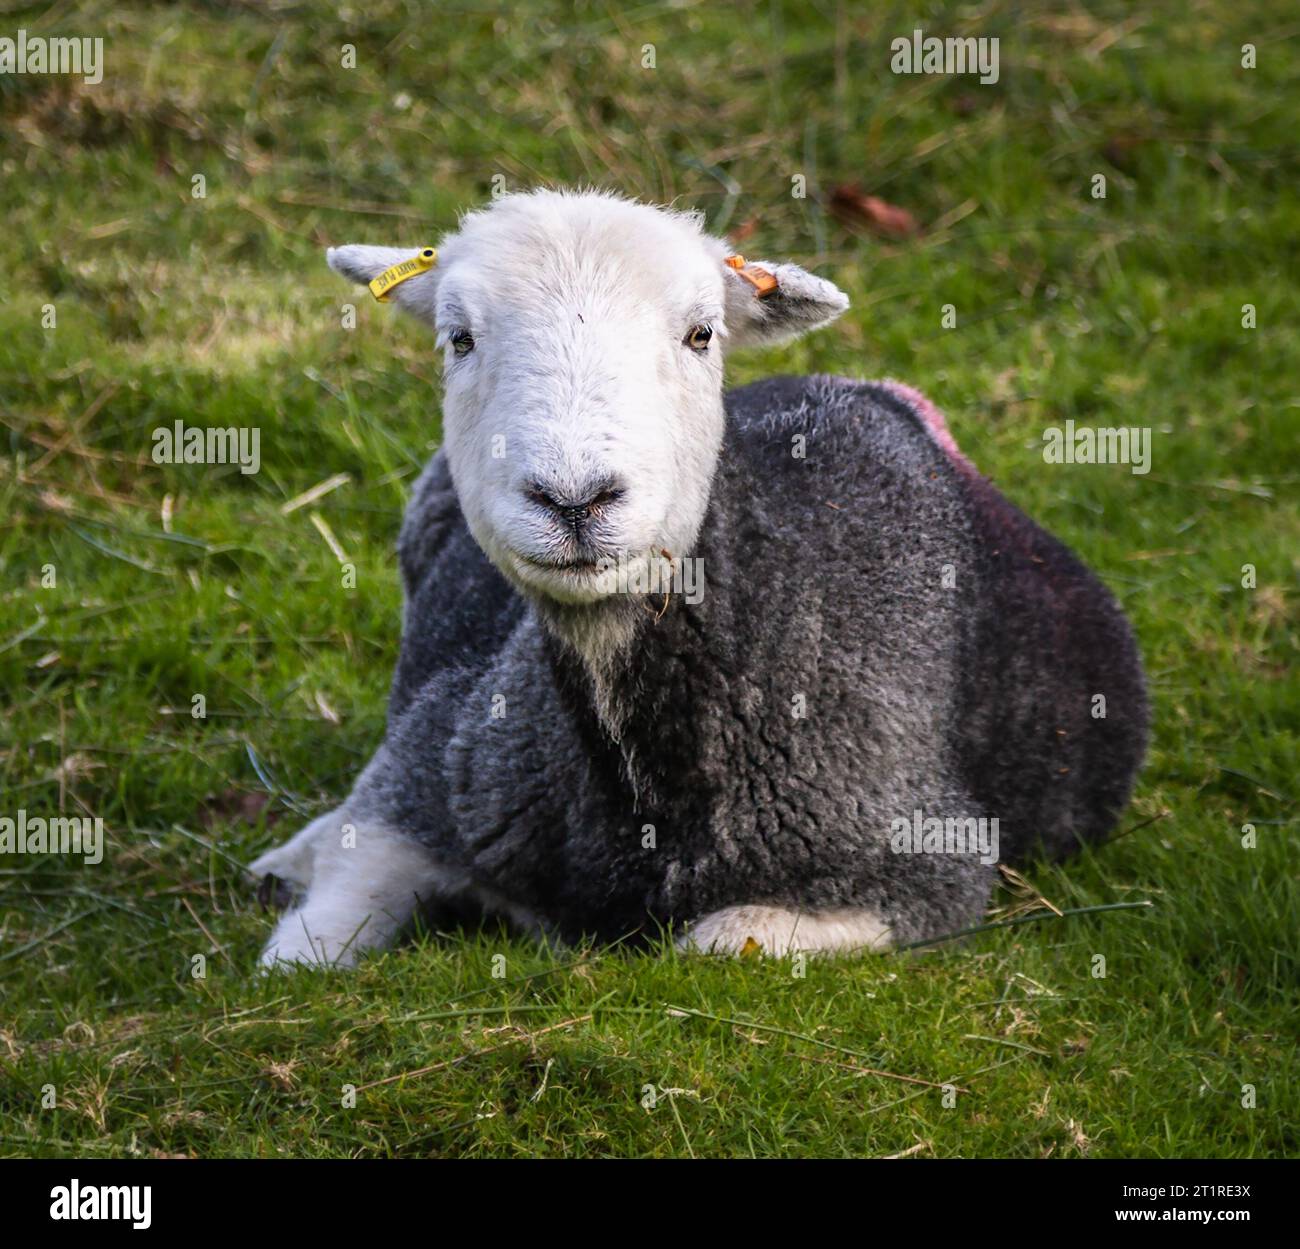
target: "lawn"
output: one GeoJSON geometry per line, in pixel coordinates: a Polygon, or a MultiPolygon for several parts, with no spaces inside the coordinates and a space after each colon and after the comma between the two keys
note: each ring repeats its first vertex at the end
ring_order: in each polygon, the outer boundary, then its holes
{"type": "Polygon", "coordinates": [[[474,0],[440,13],[386,0],[345,9],[289,0],[273,5],[64,3],[49,11],[4,5],[0,31],[104,37],[104,77],[0,76],[0,815],[102,817],[104,858],[0,854],[0,1154],[55,1156],[1278,1156],[1300,1150],[1297,596],[1300,460],[1300,150],[1294,6],[1277,2],[926,5],[768,2],[529,5],[508,16],[474,0]],[[337,801],[380,739],[401,614],[394,542],[407,490],[439,438],[439,365],[428,333],[345,286],[322,262],[328,243],[427,243],[495,189],[585,182],[700,208],[749,255],[799,259],[848,291],[854,310],[820,336],[736,360],[731,381],[808,370],[908,380],[944,407],[962,448],[1012,499],[1075,547],[1115,591],[1136,625],[1152,685],[1154,741],[1120,837],[1073,862],[1009,880],[989,921],[1034,917],[921,952],[807,963],[540,947],[499,932],[429,934],[354,971],[256,977],[254,961],[271,925],[240,866],[337,801]],[[914,30],[1000,39],[1000,79],[891,73],[890,41],[914,30]],[[259,429],[261,469],[153,463],[154,431],[176,423],[259,429]],[[1066,424],[1150,428],[1151,467],[1045,463],[1043,431],[1066,424]],[[907,212],[917,229],[892,233],[852,209],[859,191],[907,212]]]}

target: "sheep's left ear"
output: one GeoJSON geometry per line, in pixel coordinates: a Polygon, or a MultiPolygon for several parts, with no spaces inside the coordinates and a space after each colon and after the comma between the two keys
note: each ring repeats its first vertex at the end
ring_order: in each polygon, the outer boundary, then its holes
{"type": "Polygon", "coordinates": [[[849,308],[849,299],[835,285],[810,273],[794,264],[763,261],[744,262],[740,256],[727,259],[726,314],[729,349],[787,341],[831,322],[849,308]]]}
{"type": "Polygon", "coordinates": [[[387,247],[354,244],[327,249],[326,258],[331,269],[358,284],[367,285],[393,267],[412,261],[415,272],[388,288],[386,299],[430,324],[435,321],[438,274],[436,259],[426,266],[421,266],[420,258],[432,249],[387,247]]]}

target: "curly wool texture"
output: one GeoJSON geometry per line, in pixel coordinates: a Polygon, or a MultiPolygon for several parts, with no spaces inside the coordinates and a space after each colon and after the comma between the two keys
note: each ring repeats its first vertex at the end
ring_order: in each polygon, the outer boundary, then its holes
{"type": "Polygon", "coordinates": [[[1141,665],[1130,628],[1109,592],[1066,547],[1019,512],[957,452],[938,412],[905,386],[814,377],[773,379],[729,392],[723,446],[694,557],[702,559],[707,590],[699,603],[618,598],[577,609],[521,596],[485,558],[466,526],[443,454],[429,462],[409,505],[398,545],[408,604],[385,741],[344,808],[418,839],[447,867],[442,899],[522,916],[558,936],[609,939],[694,920],[724,907],[766,904],[810,912],[858,907],[885,922],[895,943],[924,939],[980,920],[996,870],[972,855],[894,853],[889,832],[898,818],[998,818],[1003,862],[1065,853],[1108,832],[1128,797],[1144,751],[1148,714],[1141,665]],[[599,672],[573,646],[575,610],[589,629],[607,623],[621,645],[599,672]],[[804,437],[804,458],[790,454],[794,435],[804,437]]]}

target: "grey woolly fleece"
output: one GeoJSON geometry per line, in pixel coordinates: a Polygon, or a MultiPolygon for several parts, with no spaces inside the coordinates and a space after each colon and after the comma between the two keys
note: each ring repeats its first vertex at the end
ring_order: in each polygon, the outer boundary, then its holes
{"type": "Polygon", "coordinates": [[[864,907],[891,924],[895,943],[919,940],[980,921],[997,870],[969,854],[895,854],[890,833],[895,820],[997,817],[1003,861],[1061,855],[1108,832],[1126,802],[1143,755],[1149,714],[1135,638],[1111,595],[1064,545],[1031,522],[967,463],[924,398],[901,386],[822,376],[772,379],[727,394],[727,432],[697,550],[707,582],[702,601],[621,598],[578,609],[525,601],[487,561],[465,526],[444,456],[434,456],[412,495],[398,545],[408,604],[385,741],[346,805],[432,847],[464,889],[532,914],[556,937],[609,939],[684,923],[732,904],[766,903],[796,909],[864,907]],[[604,674],[594,674],[568,640],[593,622],[575,612],[632,614],[631,640],[604,674]],[[805,458],[791,455],[793,435],[805,436],[805,458]]]}

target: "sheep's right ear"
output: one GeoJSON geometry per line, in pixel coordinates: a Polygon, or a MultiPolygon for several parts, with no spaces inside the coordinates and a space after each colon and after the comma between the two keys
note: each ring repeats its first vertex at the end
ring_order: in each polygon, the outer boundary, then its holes
{"type": "Polygon", "coordinates": [[[727,258],[726,316],[729,348],[765,345],[789,340],[827,324],[847,310],[850,301],[834,284],[790,263],[746,262],[742,256],[727,258]]]}
{"type": "MultiPolygon", "coordinates": [[[[361,285],[367,285],[393,266],[418,260],[426,249],[414,248],[398,248],[354,244],[326,249],[326,260],[332,270],[361,285]]],[[[387,292],[387,301],[396,304],[431,325],[435,321],[438,272],[436,263],[392,286],[387,292]]]]}

